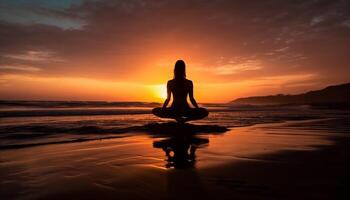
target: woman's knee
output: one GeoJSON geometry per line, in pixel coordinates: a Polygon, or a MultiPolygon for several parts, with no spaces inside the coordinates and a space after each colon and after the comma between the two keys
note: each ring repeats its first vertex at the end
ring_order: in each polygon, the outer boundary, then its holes
{"type": "Polygon", "coordinates": [[[197,108],[193,109],[193,110],[190,117],[194,119],[202,119],[208,116],[209,113],[208,113],[207,109],[203,108],[197,108]]]}
{"type": "Polygon", "coordinates": [[[200,115],[204,117],[207,117],[209,114],[208,110],[204,108],[198,108],[199,110],[200,115]]]}
{"type": "Polygon", "coordinates": [[[161,115],[162,111],[162,108],[158,107],[157,108],[153,108],[152,110],[152,114],[156,115],[157,116],[161,115]]]}

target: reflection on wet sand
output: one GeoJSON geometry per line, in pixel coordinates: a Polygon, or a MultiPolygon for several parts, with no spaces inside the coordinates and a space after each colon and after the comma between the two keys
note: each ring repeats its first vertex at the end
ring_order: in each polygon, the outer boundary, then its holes
{"type": "Polygon", "coordinates": [[[167,158],[165,168],[189,168],[195,166],[196,156],[195,154],[198,147],[199,148],[207,146],[209,142],[209,139],[192,136],[176,136],[158,141],[153,141],[153,148],[160,148],[164,151],[167,158]]]}
{"type": "Polygon", "coordinates": [[[168,122],[170,123],[163,123],[151,124],[147,126],[152,137],[157,138],[153,142],[153,147],[157,149],[162,149],[165,154],[165,168],[176,170],[171,170],[166,173],[166,177],[167,199],[205,199],[209,195],[203,185],[202,180],[195,167],[196,165],[196,151],[200,148],[204,148],[209,146],[209,135],[225,133],[228,129],[221,126],[205,125],[183,124],[168,122]]]}
{"type": "Polygon", "coordinates": [[[225,132],[229,129],[220,126],[206,125],[183,124],[171,122],[166,123],[160,123],[152,124],[148,125],[148,129],[150,133],[153,137],[161,137],[162,139],[153,142],[153,147],[162,149],[165,153],[166,157],[166,162],[165,167],[179,169],[190,168],[195,166],[196,157],[195,153],[198,148],[202,148],[208,146],[210,140],[204,136],[210,134],[220,134],[225,132]]]}

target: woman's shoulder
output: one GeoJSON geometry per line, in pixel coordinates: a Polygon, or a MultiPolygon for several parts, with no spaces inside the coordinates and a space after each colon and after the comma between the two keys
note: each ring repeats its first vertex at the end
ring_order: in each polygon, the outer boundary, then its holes
{"type": "Polygon", "coordinates": [[[189,85],[193,85],[193,82],[191,80],[187,79],[185,79],[187,84],[189,85]]]}
{"type": "MultiPolygon", "coordinates": [[[[193,84],[191,80],[187,79],[184,79],[179,82],[183,82],[188,85],[192,85],[193,84]]],[[[172,80],[168,80],[167,84],[170,85],[174,84],[180,80],[176,81],[175,79],[170,79],[172,80]]]]}
{"type": "Polygon", "coordinates": [[[167,87],[171,87],[170,88],[174,86],[175,82],[175,80],[173,79],[169,80],[168,79],[167,86],[167,87]]]}
{"type": "Polygon", "coordinates": [[[170,84],[174,83],[175,81],[175,79],[171,79],[170,81],[169,79],[167,83],[170,84]]]}

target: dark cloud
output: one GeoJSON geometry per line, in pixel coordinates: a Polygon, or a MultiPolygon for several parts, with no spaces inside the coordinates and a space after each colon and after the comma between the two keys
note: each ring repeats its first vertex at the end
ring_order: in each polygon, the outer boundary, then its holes
{"type": "Polygon", "coordinates": [[[62,8],[42,7],[36,8],[33,12],[60,20],[78,20],[82,22],[81,27],[71,29],[63,28],[56,23],[48,24],[32,23],[22,24],[10,22],[4,18],[0,23],[0,65],[32,65],[41,69],[34,73],[57,76],[78,76],[107,79],[132,79],[130,71],[136,72],[143,66],[155,70],[156,61],[170,58],[175,60],[174,55],[184,55],[196,64],[211,71],[223,69],[232,72],[246,64],[259,63],[259,67],[251,68],[257,70],[242,70],[237,73],[213,73],[214,76],[223,81],[230,81],[257,77],[301,73],[314,73],[324,77],[328,77],[329,81],[345,81],[349,72],[349,59],[346,54],[350,49],[350,5],[349,1],[335,0],[290,0],[244,1],[218,0],[214,1],[204,0],[168,0],[164,1],[142,0],[129,0],[127,1],[85,1],[62,8]],[[22,60],[7,55],[22,55],[31,51],[49,52],[53,59],[39,60],[22,60]],[[53,58],[61,58],[59,62],[53,58]]]}

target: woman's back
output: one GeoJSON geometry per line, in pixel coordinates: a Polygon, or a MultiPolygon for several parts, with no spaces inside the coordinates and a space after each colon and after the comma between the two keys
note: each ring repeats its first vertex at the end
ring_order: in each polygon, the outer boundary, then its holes
{"type": "Polygon", "coordinates": [[[172,92],[173,96],[173,101],[171,107],[176,109],[189,108],[189,106],[187,102],[187,96],[192,89],[193,87],[192,81],[188,80],[184,78],[185,79],[173,79],[169,81],[167,86],[170,91],[172,92]]]}

